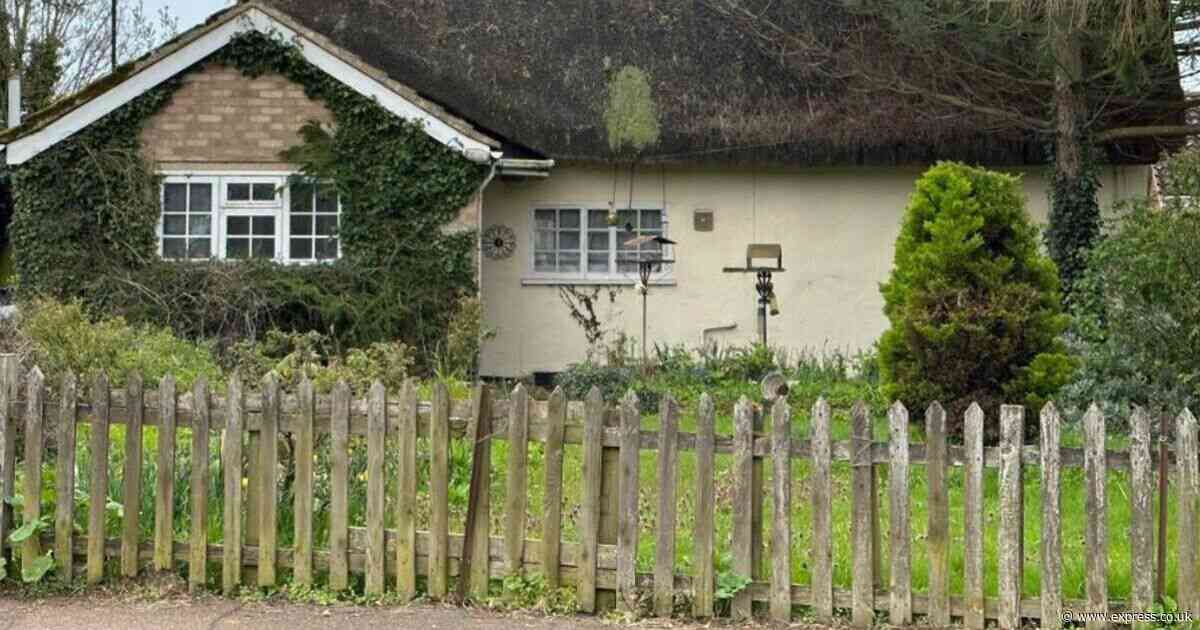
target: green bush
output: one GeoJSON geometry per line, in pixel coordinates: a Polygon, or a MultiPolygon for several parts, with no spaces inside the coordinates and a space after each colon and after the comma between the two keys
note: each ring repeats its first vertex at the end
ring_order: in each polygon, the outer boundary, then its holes
{"type": "MultiPolygon", "coordinates": [[[[1078,376],[1064,391],[1068,405],[1081,409],[1093,401],[1100,403],[1111,419],[1126,417],[1132,404],[1146,407],[1156,413],[1178,414],[1185,406],[1195,407],[1200,398],[1200,268],[1195,253],[1200,247],[1200,206],[1189,197],[1173,199],[1163,209],[1153,209],[1143,201],[1127,205],[1120,216],[1108,222],[1105,238],[1091,251],[1073,312],[1075,341],[1084,360],[1078,376]]],[[[1192,194],[1200,194],[1200,186],[1192,184],[1192,194]]],[[[1194,163],[1192,155],[1182,158],[1194,163]]]]}
{"type": "MultiPolygon", "coordinates": [[[[177,335],[190,339],[215,339],[222,353],[240,341],[257,342],[272,328],[285,332],[318,332],[327,339],[329,354],[340,355],[352,348],[366,348],[375,343],[399,341],[419,351],[415,356],[425,359],[416,367],[429,373],[435,367],[433,359],[446,345],[447,333],[461,305],[446,284],[418,281],[419,275],[392,273],[384,269],[367,270],[345,260],[329,265],[289,266],[262,261],[214,262],[199,263],[158,262],[138,270],[115,270],[97,281],[94,302],[98,312],[122,315],[131,322],[169,326],[177,335]]],[[[452,347],[457,365],[463,364],[463,353],[473,351],[460,340],[452,347]]],[[[465,289],[470,286],[469,272],[455,284],[465,289]]]]}
{"type": "Polygon", "coordinates": [[[995,419],[1001,403],[1021,403],[1037,408],[1067,380],[1072,366],[1058,337],[1069,323],[1061,308],[1056,271],[1052,262],[1038,250],[1037,232],[1026,213],[1018,177],[953,163],[940,163],[920,177],[907,207],[895,249],[894,268],[881,289],[890,326],[879,341],[879,364],[886,397],[905,402],[919,419],[925,406],[940,400],[950,412],[949,429],[960,431],[962,411],[976,401],[987,411],[989,435],[996,435],[995,419]]]}
{"type": "Polygon", "coordinates": [[[70,370],[82,377],[105,369],[114,384],[122,384],[130,371],[140,371],[145,381],[155,382],[168,373],[173,374],[181,388],[186,388],[198,378],[203,377],[214,381],[220,379],[220,370],[209,347],[177,338],[166,328],[147,325],[131,325],[120,317],[92,320],[86,308],[79,301],[63,303],[40,300],[21,304],[13,334],[18,338],[11,343],[27,352],[26,364],[39,366],[48,377],[55,379],[70,370]]]}
{"type": "Polygon", "coordinates": [[[353,348],[341,355],[331,353],[331,343],[328,337],[315,332],[303,333],[287,333],[271,329],[260,342],[239,342],[227,355],[228,369],[238,369],[244,381],[259,383],[269,372],[276,372],[286,389],[294,387],[306,377],[311,380],[316,391],[323,393],[331,391],[338,381],[345,380],[354,392],[363,395],[377,379],[394,395],[398,394],[411,371],[415,359],[410,347],[401,342],[376,342],[364,348],[353,348]]]}
{"type": "Polygon", "coordinates": [[[555,382],[557,386],[562,387],[569,400],[584,400],[593,386],[598,387],[606,401],[615,401],[624,395],[633,384],[637,376],[636,368],[625,366],[605,366],[589,361],[571,365],[556,376],[555,382]]]}

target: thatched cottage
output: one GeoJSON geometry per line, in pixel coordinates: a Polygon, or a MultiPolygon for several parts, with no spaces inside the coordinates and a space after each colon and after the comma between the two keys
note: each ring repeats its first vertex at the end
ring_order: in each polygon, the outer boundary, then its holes
{"type": "MultiPolygon", "coordinates": [[[[314,263],[337,256],[338,204],[288,191],[285,184],[294,167],[279,156],[308,120],[329,120],[325,107],[281,75],[251,78],[206,60],[239,33],[254,29],[296,43],[309,63],[400,116],[422,122],[429,136],[490,170],[480,191],[459,218],[482,233],[478,277],[488,324],[499,332],[480,357],[483,375],[509,376],[556,371],[586,356],[586,340],[562,298],[561,287],[605,287],[595,308],[601,326],[639,338],[642,325],[636,258],[664,256],[676,262],[653,270],[649,283],[647,335],[653,342],[673,344],[742,343],[758,338],[755,276],[726,270],[745,266],[750,244],[778,244],[786,271],[773,276],[780,314],[769,319],[770,343],[798,349],[857,349],[870,345],[885,326],[878,286],[889,270],[901,213],[918,173],[937,159],[960,160],[1023,173],[1030,212],[1043,221],[1048,211],[1045,145],[1025,134],[992,132],[967,115],[901,116],[892,96],[850,92],[827,82],[810,82],[768,57],[736,30],[696,2],[514,2],[510,1],[440,2],[279,0],[238,4],[185,33],[126,71],[36,115],[2,137],[8,165],[20,165],[165,81],[181,76],[185,86],[143,128],[142,145],[164,177],[159,255],[170,258],[270,257],[281,262],[314,263]],[[644,134],[648,142],[634,155],[613,133],[644,134]],[[613,112],[614,90],[630,98],[627,109],[613,112]],[[678,243],[663,247],[646,238],[657,235],[678,243]]],[[[1102,173],[1103,202],[1146,193],[1152,151],[1116,152],[1102,173]]]]}

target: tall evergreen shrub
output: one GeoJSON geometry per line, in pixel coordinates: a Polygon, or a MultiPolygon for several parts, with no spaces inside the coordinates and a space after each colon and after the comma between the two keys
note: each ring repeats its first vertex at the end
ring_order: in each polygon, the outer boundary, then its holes
{"type": "Polygon", "coordinates": [[[999,404],[1009,403],[1039,406],[1070,376],[1072,362],[1064,353],[1059,337],[1068,322],[1060,304],[1059,283],[1054,263],[1038,250],[1038,234],[1027,213],[1019,177],[953,163],[938,163],[918,180],[905,212],[895,249],[893,270],[881,289],[890,326],[879,341],[879,358],[885,396],[908,404],[914,418],[923,418],[925,406],[939,400],[948,410],[947,426],[955,433],[961,431],[962,415],[971,402],[979,402],[986,414],[989,435],[996,435],[999,404]]]}

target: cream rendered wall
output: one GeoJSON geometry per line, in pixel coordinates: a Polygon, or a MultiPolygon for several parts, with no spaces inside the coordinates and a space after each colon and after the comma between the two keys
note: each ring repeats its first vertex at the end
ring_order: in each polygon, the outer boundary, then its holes
{"type": "MultiPolygon", "coordinates": [[[[686,168],[643,168],[634,180],[634,203],[667,208],[668,236],[679,242],[671,285],[650,288],[649,340],[698,347],[704,328],[737,324],[735,330],[710,334],[710,341],[744,344],[757,338],[754,280],[750,274],[722,274],[722,267],[744,265],[745,246],[752,242],[777,242],[783,246],[785,272],[774,277],[783,314],[769,319],[770,344],[819,352],[837,349],[851,351],[869,346],[886,327],[878,285],[888,276],[902,212],[920,168],[759,169],[699,166],[686,168]],[[698,209],[715,210],[714,231],[694,231],[693,212],[698,209]]],[[[481,372],[491,376],[521,376],[537,371],[556,371],[584,359],[587,349],[582,330],[570,318],[555,286],[534,286],[522,281],[530,274],[531,210],[539,204],[584,203],[606,208],[615,188],[613,168],[559,165],[546,180],[494,181],[484,193],[482,225],[503,224],[516,230],[517,252],[508,260],[483,259],[481,284],[487,322],[499,332],[482,350],[481,372]]],[[[613,305],[604,300],[605,327],[641,336],[641,298],[631,286],[625,286],[613,305]]],[[[1102,178],[1103,204],[1146,193],[1147,171],[1143,166],[1107,169],[1102,178]]],[[[1043,225],[1048,214],[1047,181],[1041,169],[1023,171],[1029,211],[1043,225]]],[[[617,208],[628,200],[628,170],[616,177],[617,208]]]]}

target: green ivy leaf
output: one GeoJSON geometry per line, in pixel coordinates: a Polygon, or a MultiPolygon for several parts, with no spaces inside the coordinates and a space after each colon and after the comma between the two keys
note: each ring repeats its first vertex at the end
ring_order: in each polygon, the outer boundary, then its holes
{"type": "Polygon", "coordinates": [[[34,560],[30,567],[27,567],[22,570],[22,578],[24,582],[29,583],[39,582],[55,565],[52,551],[48,551],[45,555],[39,557],[34,560]]]}
{"type": "Polygon", "coordinates": [[[35,534],[43,525],[40,521],[35,520],[24,524],[19,528],[13,531],[9,537],[10,542],[15,543],[21,543],[25,541],[35,534]]]}
{"type": "Polygon", "coordinates": [[[23,507],[24,501],[23,496],[18,494],[3,499],[5,503],[9,504],[11,506],[19,508],[19,507],[23,507]]]}
{"type": "Polygon", "coordinates": [[[731,599],[751,584],[751,580],[748,576],[727,572],[722,572],[717,579],[717,585],[715,596],[717,600],[727,600],[731,599]]]}

